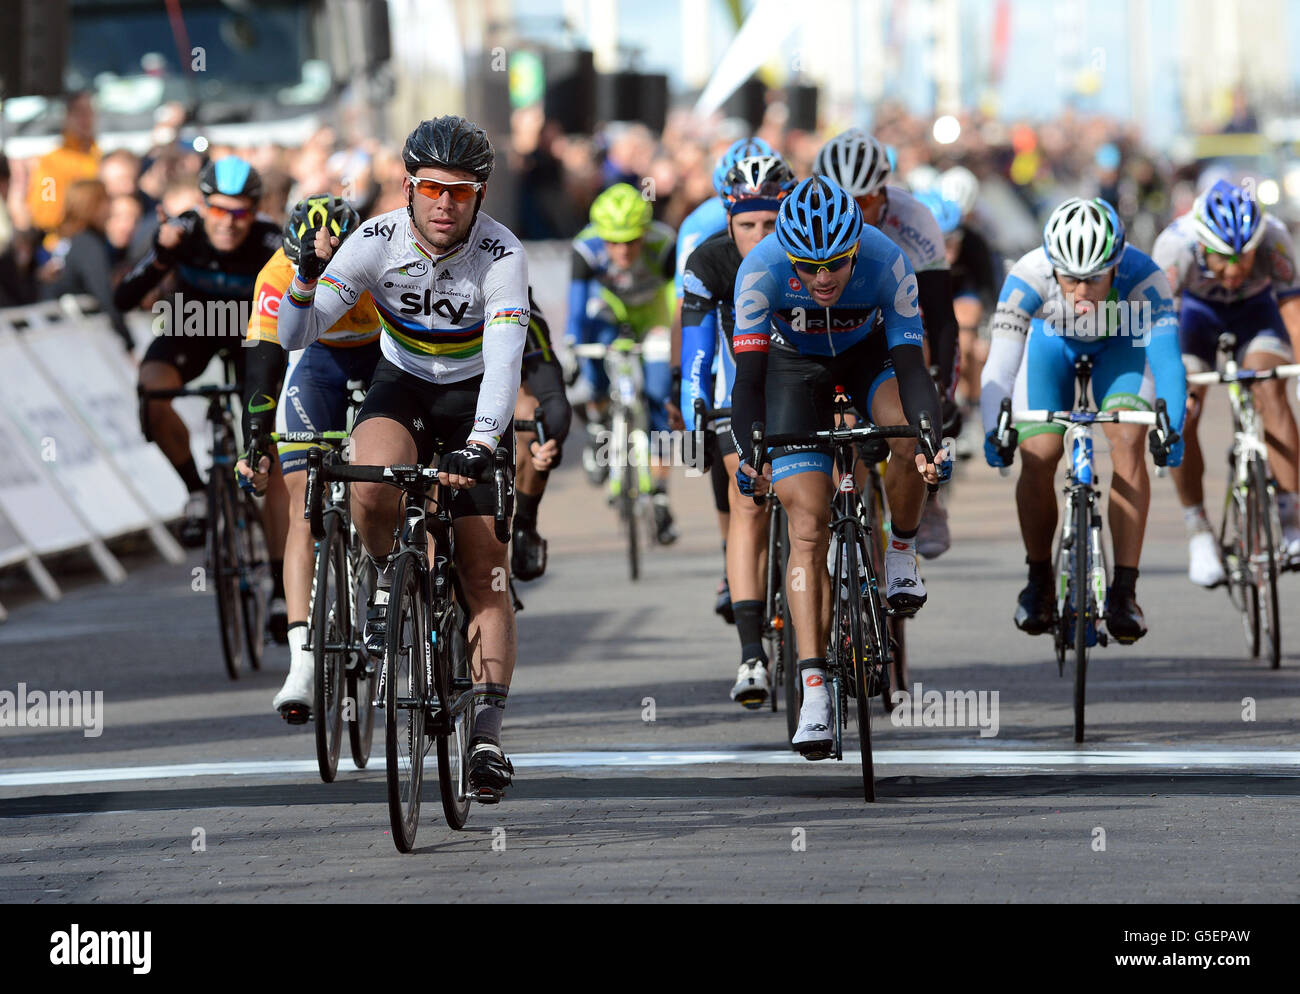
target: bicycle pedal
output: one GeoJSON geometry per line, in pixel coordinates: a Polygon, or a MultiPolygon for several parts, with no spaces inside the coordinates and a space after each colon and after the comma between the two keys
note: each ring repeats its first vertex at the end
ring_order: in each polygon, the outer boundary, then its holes
{"type": "Polygon", "coordinates": [[[279,712],[284,720],[291,725],[305,725],[311,720],[311,708],[305,705],[292,703],[280,706],[279,712]]]}
{"type": "Polygon", "coordinates": [[[496,804],[500,802],[505,791],[484,787],[472,790],[468,796],[472,800],[482,804],[496,804]]]}

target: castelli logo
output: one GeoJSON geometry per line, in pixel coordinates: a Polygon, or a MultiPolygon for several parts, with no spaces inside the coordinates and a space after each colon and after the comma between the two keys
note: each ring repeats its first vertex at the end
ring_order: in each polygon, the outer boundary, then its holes
{"type": "Polygon", "coordinates": [[[817,687],[823,685],[823,677],[816,675],[810,675],[805,678],[805,685],[809,687],[817,687]]]}
{"type": "Polygon", "coordinates": [[[791,291],[799,292],[802,288],[802,283],[796,278],[792,277],[788,279],[788,284],[791,291]]]}

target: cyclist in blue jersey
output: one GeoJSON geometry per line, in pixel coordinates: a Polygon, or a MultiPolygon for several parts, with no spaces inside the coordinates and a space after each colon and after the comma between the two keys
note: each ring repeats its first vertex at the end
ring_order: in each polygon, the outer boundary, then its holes
{"type": "MultiPolygon", "coordinates": [[[[731,353],[736,275],[744,257],[775,229],[779,203],[795,185],[794,175],[784,161],[775,155],[756,155],[740,159],[727,174],[722,194],[728,210],[728,228],[705,241],[689,258],[683,277],[681,410],[691,411],[697,397],[712,407],[729,407],[736,360],[731,353]]],[[[740,459],[732,444],[729,421],[718,421],[712,442],[722,456],[717,461],[729,482],[724,550],[735,621],[741,644],[741,667],[730,697],[751,710],[761,707],[770,692],[768,662],[762,643],[765,580],[759,563],[766,548],[767,513],[750,498],[742,496],[733,481],[740,459]]],[[[706,462],[713,449],[706,442],[706,462]]]]}
{"type": "MultiPolygon", "coordinates": [[[[1186,399],[1185,374],[1178,347],[1177,325],[1167,277],[1148,256],[1125,242],[1125,230],[1114,208],[1106,201],[1071,198],[1054,210],[1044,229],[1044,244],[1019,259],[1005,280],[993,321],[991,350],[981,379],[981,408],[986,435],[985,454],[990,466],[1004,465],[992,438],[1003,398],[1012,397],[1014,409],[1070,410],[1075,406],[1075,358],[1082,353],[1093,356],[1091,389],[1099,410],[1152,410],[1156,398],[1165,400],[1174,431],[1181,432],[1186,399]]],[[[1056,469],[1063,452],[1063,425],[1017,425],[1022,462],[1016,497],[1029,570],[1028,584],[1020,593],[1014,623],[1029,635],[1051,631],[1057,617],[1050,555],[1057,520],[1056,469]]],[[[1148,629],[1134,593],[1150,498],[1144,426],[1132,424],[1104,424],[1114,470],[1108,512],[1116,566],[1106,605],[1108,631],[1123,644],[1138,640],[1148,629]]],[[[1183,448],[1181,440],[1169,451],[1169,466],[1180,464],[1183,448]]]]}
{"type": "MultiPolygon", "coordinates": [[[[939,398],[922,353],[924,335],[917,302],[917,280],[906,255],[883,234],[866,225],[852,196],[825,177],[815,176],[801,182],[781,203],[775,230],[746,256],[736,276],[734,350],[736,361],[732,424],[733,444],[744,460],[735,477],[742,495],[762,495],[773,485],[789,517],[790,575],[805,580],[788,584],[804,698],[793,746],[810,759],[827,756],[832,739],[831,702],[824,681],[831,598],[826,562],[833,465],[829,448],[811,446],[773,448],[766,467],[750,466],[750,426],[763,421],[769,434],[810,431],[832,427],[835,387],[843,386],[858,410],[881,425],[920,424],[922,413],[939,425],[939,398]]],[[[894,439],[885,483],[893,516],[893,533],[886,556],[887,598],[894,611],[910,617],[926,602],[927,594],[916,568],[916,531],[928,484],[948,479],[952,461],[942,448],[931,465],[916,440],[894,439]]]]}

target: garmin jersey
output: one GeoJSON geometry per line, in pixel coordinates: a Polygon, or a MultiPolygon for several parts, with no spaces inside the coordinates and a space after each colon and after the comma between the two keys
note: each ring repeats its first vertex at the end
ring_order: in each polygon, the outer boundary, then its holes
{"type": "Polygon", "coordinates": [[[1271,291],[1279,301],[1300,293],[1300,273],[1297,269],[1295,248],[1289,232],[1283,222],[1270,214],[1265,217],[1266,232],[1257,248],[1252,273],[1239,288],[1230,291],[1214,278],[1206,264],[1206,249],[1199,243],[1191,216],[1186,214],[1177,219],[1158,236],[1152,253],[1156,263],[1165,272],[1177,300],[1183,292],[1211,303],[1234,303],[1271,291]]]}
{"type": "MultiPolygon", "coordinates": [[[[264,341],[280,345],[277,328],[280,304],[295,275],[295,266],[280,248],[258,274],[253,300],[254,304],[248,327],[247,339],[251,342],[264,341]]],[[[375,341],[380,336],[380,324],[371,294],[367,291],[362,294],[356,305],[347,311],[334,326],[319,336],[319,341],[326,346],[346,348],[366,345],[375,341]]]]}
{"type": "Polygon", "coordinates": [[[888,186],[886,204],[877,227],[904,252],[916,273],[949,269],[942,232],[932,212],[909,192],[898,187],[888,186]]]}
{"type": "Polygon", "coordinates": [[[688,259],[697,248],[714,235],[727,229],[727,210],[721,196],[715,196],[700,204],[683,220],[677,235],[674,287],[677,299],[681,300],[684,296],[683,279],[688,259]]]}
{"type": "Polygon", "coordinates": [[[674,270],[676,235],[672,227],[654,220],[643,237],[642,250],[636,262],[627,270],[614,268],[603,239],[596,235],[594,226],[588,225],[573,240],[573,281],[596,282],[616,296],[630,309],[652,303],[664,290],[665,282],[672,279],[674,270]]]}
{"type": "Polygon", "coordinates": [[[482,375],[475,425],[468,438],[494,447],[510,426],[520,379],[521,359],[530,318],[526,259],[521,243],[506,227],[480,211],[465,240],[443,256],[433,256],[416,239],[405,206],[371,219],[339,247],[313,291],[301,296],[295,280],[284,296],[278,318],[279,341],[288,349],[302,349],[333,327],[367,290],[372,295],[382,332],[381,351],[385,358],[406,372],[436,384],[454,383],[482,375]]]}
{"type": "Polygon", "coordinates": [[[731,389],[735,373],[734,357],[731,350],[735,316],[734,304],[736,275],[742,261],[740,253],[729,234],[724,231],[711,236],[691,254],[683,275],[682,338],[681,358],[682,378],[681,410],[689,413],[696,398],[701,396],[715,408],[729,406],[731,389]],[[712,392],[707,389],[710,377],[714,380],[712,392]]]}
{"type": "Polygon", "coordinates": [[[881,232],[869,225],[863,229],[854,270],[840,298],[829,309],[816,304],[797,275],[775,233],[768,235],[745,257],[736,276],[733,350],[736,355],[749,351],[767,352],[772,347],[818,356],[835,356],[864,340],[880,323],[890,348],[905,345],[923,346],[924,336],[919,309],[916,276],[905,254],[881,232]]]}

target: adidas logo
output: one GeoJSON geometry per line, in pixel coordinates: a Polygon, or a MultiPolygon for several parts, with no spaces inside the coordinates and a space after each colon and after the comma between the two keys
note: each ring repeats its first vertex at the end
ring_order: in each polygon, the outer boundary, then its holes
{"type": "Polygon", "coordinates": [[[436,276],[436,281],[441,281],[453,279],[452,275],[448,271],[444,269],[436,276]]]}

